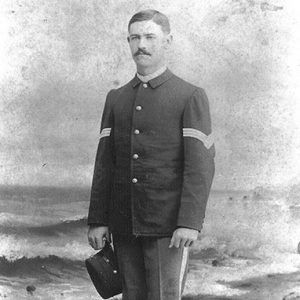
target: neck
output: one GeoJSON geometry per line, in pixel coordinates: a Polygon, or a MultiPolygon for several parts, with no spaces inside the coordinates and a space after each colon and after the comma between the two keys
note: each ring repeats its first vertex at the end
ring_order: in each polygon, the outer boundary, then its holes
{"type": "Polygon", "coordinates": [[[163,63],[159,65],[154,67],[150,66],[152,67],[137,66],[137,73],[143,76],[146,76],[151,74],[154,73],[160,69],[165,67],[166,65],[167,64],[163,63]]]}

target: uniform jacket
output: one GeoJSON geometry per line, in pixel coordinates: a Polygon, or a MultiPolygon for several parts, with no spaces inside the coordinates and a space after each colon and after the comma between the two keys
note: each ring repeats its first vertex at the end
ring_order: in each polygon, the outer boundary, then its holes
{"type": "Polygon", "coordinates": [[[101,122],[100,138],[96,158],[91,193],[88,221],[88,225],[107,225],[113,233],[141,235],[148,236],[171,236],[176,227],[187,227],[201,230],[205,215],[205,211],[214,173],[214,160],[215,150],[211,130],[211,124],[208,100],[204,90],[181,79],[167,69],[164,73],[145,84],[136,76],[127,84],[117,89],[111,90],[107,96],[101,122]]]}

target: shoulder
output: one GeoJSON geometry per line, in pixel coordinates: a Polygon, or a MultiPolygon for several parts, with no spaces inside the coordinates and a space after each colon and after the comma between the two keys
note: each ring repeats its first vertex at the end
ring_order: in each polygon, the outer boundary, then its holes
{"type": "Polygon", "coordinates": [[[133,82],[135,78],[131,79],[130,81],[123,85],[117,88],[110,90],[110,92],[109,92],[112,96],[116,97],[121,94],[127,91],[132,89],[133,82]]]}
{"type": "Polygon", "coordinates": [[[113,104],[120,95],[124,95],[124,93],[128,93],[131,89],[132,91],[132,80],[122,86],[114,89],[111,89],[108,93],[106,99],[108,100],[105,100],[111,104],[113,104]]]}
{"type": "Polygon", "coordinates": [[[172,79],[171,77],[170,83],[175,90],[178,95],[182,95],[187,101],[192,98],[206,98],[206,94],[204,88],[191,83],[174,74],[173,73],[172,79]]]}
{"type": "Polygon", "coordinates": [[[192,91],[193,90],[198,89],[196,88],[200,88],[199,87],[191,83],[180,77],[175,74],[174,73],[171,79],[173,83],[179,85],[179,86],[192,91]]]}

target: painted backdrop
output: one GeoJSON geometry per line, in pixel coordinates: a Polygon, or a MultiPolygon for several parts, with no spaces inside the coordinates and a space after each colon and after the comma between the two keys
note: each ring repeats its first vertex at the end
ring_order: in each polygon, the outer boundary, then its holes
{"type": "Polygon", "coordinates": [[[99,299],[88,277],[83,260],[94,252],[86,240],[86,220],[89,202],[89,194],[104,102],[107,92],[128,82],[136,74],[126,39],[128,21],[135,12],[147,8],[156,8],[169,16],[175,43],[168,54],[170,69],[179,76],[204,88],[209,97],[217,152],[215,178],[207,209],[203,231],[191,251],[191,266],[183,299],[283,300],[284,295],[299,292],[300,268],[300,257],[297,251],[300,235],[300,103],[299,98],[300,6],[297,0],[145,0],[0,0],[0,299],[65,299],[74,300],[99,299]]]}

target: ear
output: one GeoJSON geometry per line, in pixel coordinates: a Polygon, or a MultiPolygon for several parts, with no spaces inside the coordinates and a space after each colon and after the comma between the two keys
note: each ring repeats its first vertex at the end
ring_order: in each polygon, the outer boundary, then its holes
{"type": "Polygon", "coordinates": [[[173,41],[173,36],[170,34],[169,34],[165,36],[165,48],[168,49],[169,48],[173,41]]]}
{"type": "Polygon", "coordinates": [[[168,42],[170,45],[173,41],[173,37],[170,33],[168,36],[168,42]]]}

